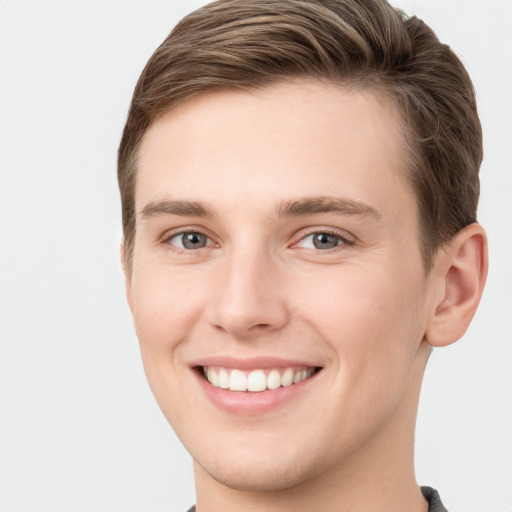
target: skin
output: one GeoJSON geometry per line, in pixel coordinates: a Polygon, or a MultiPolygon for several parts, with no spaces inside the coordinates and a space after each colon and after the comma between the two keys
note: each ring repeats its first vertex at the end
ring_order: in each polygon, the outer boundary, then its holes
{"type": "Polygon", "coordinates": [[[161,409],[194,459],[198,511],[205,512],[238,510],[297,511],[316,509],[328,511],[427,511],[427,506],[415,481],[413,461],[415,416],[422,377],[431,346],[449,344],[463,333],[477,306],[486,273],[485,236],[478,224],[469,227],[439,254],[430,275],[425,277],[419,241],[416,201],[406,175],[406,160],[397,112],[372,92],[352,90],[316,81],[293,81],[251,93],[220,92],[200,95],[160,118],[148,129],[140,149],[136,201],[137,218],[132,273],[127,276],[127,295],[135,323],[147,377],[161,409]],[[202,357],[263,357],[299,360],[323,369],[292,398],[261,414],[239,414],[220,409],[206,398],[193,365],[202,357]],[[344,202],[343,210],[310,208],[290,215],[285,205],[326,197],[344,202]],[[196,249],[183,249],[183,231],[205,234],[206,246],[196,249]],[[328,249],[314,247],[313,233],[329,233],[335,246],[328,249]],[[201,204],[204,212],[189,208],[201,204]]]}

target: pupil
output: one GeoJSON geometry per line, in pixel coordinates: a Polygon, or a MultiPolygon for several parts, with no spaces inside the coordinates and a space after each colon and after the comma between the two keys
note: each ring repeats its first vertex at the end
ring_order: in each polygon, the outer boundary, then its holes
{"type": "Polygon", "coordinates": [[[332,235],[324,233],[314,235],[313,241],[315,248],[320,249],[328,249],[336,247],[338,244],[338,238],[332,235]]]}
{"type": "Polygon", "coordinates": [[[187,233],[183,235],[183,246],[188,249],[195,249],[205,247],[206,243],[206,237],[199,233],[187,233]]]}

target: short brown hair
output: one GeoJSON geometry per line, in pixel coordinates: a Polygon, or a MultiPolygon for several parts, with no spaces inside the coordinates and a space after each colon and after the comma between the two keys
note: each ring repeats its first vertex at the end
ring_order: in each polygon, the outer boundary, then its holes
{"type": "Polygon", "coordinates": [[[138,148],[147,129],[159,116],[202,92],[220,90],[250,90],[297,77],[309,77],[372,89],[389,97],[400,112],[410,161],[409,177],[417,199],[420,224],[419,230],[425,268],[428,273],[438,248],[449,241],[461,228],[475,221],[479,192],[478,172],[482,158],[482,138],[472,83],[463,65],[447,45],[442,44],[428,26],[416,17],[409,17],[383,0],[220,0],[197,10],[182,19],[149,60],[136,85],[118,153],[118,178],[121,195],[126,269],[130,273],[135,233],[135,192],[138,148]]]}

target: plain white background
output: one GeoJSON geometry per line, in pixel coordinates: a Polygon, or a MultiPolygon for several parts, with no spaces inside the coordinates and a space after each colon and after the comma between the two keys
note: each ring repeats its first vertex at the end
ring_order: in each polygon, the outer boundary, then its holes
{"type": "MultiPolygon", "coordinates": [[[[204,1],[4,0],[0,2],[0,510],[4,512],[184,512],[194,501],[191,462],[157,407],[144,377],[124,293],[118,253],[121,231],[116,176],[116,152],[133,87],[146,60],[179,19],[204,1]]],[[[435,351],[430,361],[421,400],[417,434],[417,481],[438,488],[449,510],[471,512],[512,512],[512,216],[510,202],[512,191],[512,72],[512,0],[403,0],[394,4],[422,17],[458,53],[474,78],[485,136],[485,160],[481,171],[482,187],[480,219],[489,232],[491,264],[488,283],[481,307],[467,335],[456,345],[435,351]]]]}

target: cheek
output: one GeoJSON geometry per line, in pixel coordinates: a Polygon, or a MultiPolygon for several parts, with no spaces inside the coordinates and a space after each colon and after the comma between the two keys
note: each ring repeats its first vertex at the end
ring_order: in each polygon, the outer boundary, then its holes
{"type": "Polygon", "coordinates": [[[414,363],[421,336],[421,308],[411,307],[415,302],[421,305],[422,288],[415,283],[414,272],[400,277],[400,272],[389,265],[380,272],[347,265],[336,268],[327,274],[317,272],[315,278],[300,281],[297,275],[295,293],[307,289],[308,293],[297,304],[296,315],[308,324],[304,332],[313,332],[316,338],[328,347],[330,358],[325,377],[329,379],[325,396],[314,406],[321,410],[322,425],[314,424],[329,438],[334,440],[330,447],[330,453],[339,455],[345,450],[350,450],[378,431],[395,413],[408,389],[415,368],[414,363]]]}
{"type": "Polygon", "coordinates": [[[309,283],[309,294],[301,306],[307,317],[334,351],[340,366],[348,370],[339,374],[344,378],[358,379],[371,373],[372,380],[379,379],[384,380],[404,368],[409,368],[421,338],[422,323],[421,318],[421,280],[411,276],[400,274],[399,269],[382,269],[377,273],[360,268],[348,266],[309,283]]]}
{"type": "Polygon", "coordinates": [[[187,371],[182,356],[183,349],[201,314],[202,308],[201,290],[197,289],[189,279],[184,279],[184,272],[163,270],[154,266],[143,273],[135,269],[132,283],[133,315],[144,368],[148,382],[158,403],[171,425],[180,424],[187,409],[186,402],[182,398],[187,395],[182,372],[187,371]]]}
{"type": "Polygon", "coordinates": [[[176,269],[172,271],[159,269],[154,269],[134,274],[134,278],[132,283],[133,311],[135,326],[143,354],[148,356],[152,354],[156,357],[161,357],[163,352],[172,355],[172,350],[176,349],[188,336],[200,315],[203,308],[204,293],[195,285],[196,280],[188,276],[185,280],[184,273],[176,269]]]}

